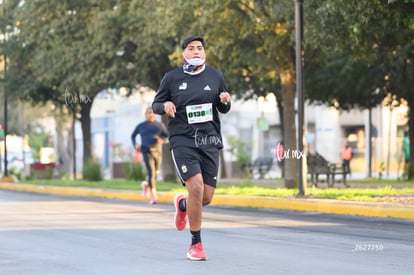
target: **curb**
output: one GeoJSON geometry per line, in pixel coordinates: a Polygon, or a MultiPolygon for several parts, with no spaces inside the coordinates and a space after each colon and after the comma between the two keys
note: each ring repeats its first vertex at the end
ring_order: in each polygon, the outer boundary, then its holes
{"type": "MultiPolygon", "coordinates": [[[[372,217],[394,218],[401,219],[414,219],[414,206],[408,205],[385,203],[357,202],[332,200],[326,199],[298,198],[280,198],[253,196],[245,196],[223,195],[216,194],[213,199],[212,205],[242,207],[261,208],[316,212],[345,215],[352,215],[372,217]]],[[[37,193],[45,193],[70,196],[79,196],[126,200],[146,200],[139,191],[110,190],[106,189],[75,187],[69,187],[47,186],[24,184],[0,183],[0,189],[6,190],[37,193]]],[[[172,203],[175,193],[169,192],[158,192],[158,202],[172,203]]]]}

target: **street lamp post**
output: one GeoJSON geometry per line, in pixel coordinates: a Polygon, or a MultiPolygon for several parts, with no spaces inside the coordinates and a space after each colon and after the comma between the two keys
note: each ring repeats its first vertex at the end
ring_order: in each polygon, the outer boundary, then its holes
{"type": "MultiPolygon", "coordinates": [[[[4,87],[4,176],[7,177],[8,177],[8,166],[7,147],[7,140],[8,126],[7,119],[8,121],[7,110],[7,103],[8,105],[6,89],[4,87]]],[[[4,60],[4,75],[6,75],[6,60],[4,60]]]]}
{"type": "MultiPolygon", "coordinates": [[[[3,85],[4,101],[4,107],[3,105],[4,111],[4,177],[8,177],[8,166],[7,147],[7,141],[8,125],[7,120],[8,122],[8,116],[7,108],[8,102],[6,88],[6,82],[4,81],[3,85]]],[[[3,50],[3,60],[4,64],[3,71],[3,80],[5,80],[6,80],[7,76],[7,57],[4,51],[4,48],[7,41],[7,30],[2,34],[3,50]]],[[[6,16],[6,12],[5,1],[2,1],[2,10],[4,18],[6,16]]]]}
{"type": "MultiPolygon", "coordinates": [[[[303,87],[302,64],[302,52],[303,30],[303,4],[304,0],[295,0],[295,18],[296,40],[296,90],[298,101],[298,150],[303,153],[304,151],[303,139],[304,137],[304,104],[303,87]]],[[[304,173],[304,157],[307,156],[303,156],[298,159],[299,191],[298,195],[303,196],[305,195],[305,191],[306,181],[304,173]]]]}

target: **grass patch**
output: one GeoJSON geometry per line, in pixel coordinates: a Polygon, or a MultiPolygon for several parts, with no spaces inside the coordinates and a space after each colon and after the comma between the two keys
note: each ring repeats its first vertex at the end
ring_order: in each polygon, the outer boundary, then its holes
{"type": "Polygon", "coordinates": [[[335,188],[323,189],[314,189],[308,190],[308,195],[317,198],[334,199],[341,200],[364,201],[375,201],[375,198],[379,197],[401,195],[414,195],[414,188],[404,188],[398,189],[391,186],[384,186],[386,187],[372,188],[355,188],[339,189],[335,188]]]}
{"type": "Polygon", "coordinates": [[[347,183],[354,184],[369,184],[384,185],[403,184],[413,184],[413,188],[414,186],[414,179],[412,180],[408,180],[390,179],[386,179],[370,178],[367,178],[363,179],[356,179],[358,180],[347,179],[347,183]]]}
{"type": "Polygon", "coordinates": [[[218,194],[230,195],[253,196],[281,197],[291,197],[295,195],[298,191],[295,189],[267,187],[258,186],[253,184],[243,184],[241,185],[222,185],[217,188],[215,193],[218,194]]]}
{"type": "MultiPolygon", "coordinates": [[[[401,195],[414,195],[414,188],[393,188],[390,184],[383,187],[373,188],[328,188],[324,189],[312,188],[307,188],[307,197],[330,199],[358,201],[374,201],[377,197],[401,195]]],[[[120,190],[127,190],[136,191],[141,190],[141,182],[137,181],[121,179],[115,180],[105,180],[98,182],[82,180],[30,180],[19,183],[33,184],[47,186],[79,187],[98,188],[120,190]]],[[[298,193],[298,189],[293,189],[269,187],[259,186],[247,181],[236,185],[224,184],[220,184],[216,190],[216,194],[248,196],[260,196],[285,198],[294,196],[298,193]]],[[[182,192],[186,193],[186,189],[180,182],[167,182],[161,181],[157,183],[157,191],[182,192]]],[[[396,182],[401,183],[401,181],[396,182]]]]}
{"type": "MultiPolygon", "coordinates": [[[[105,180],[97,182],[95,181],[79,180],[73,181],[75,180],[30,180],[18,182],[24,184],[30,184],[48,186],[75,187],[99,188],[103,189],[124,190],[129,190],[134,191],[141,190],[141,181],[128,180],[124,179],[113,179],[109,180],[105,180]]],[[[176,182],[157,182],[157,191],[176,191],[178,190],[185,191],[185,187],[180,184],[176,182]]]]}

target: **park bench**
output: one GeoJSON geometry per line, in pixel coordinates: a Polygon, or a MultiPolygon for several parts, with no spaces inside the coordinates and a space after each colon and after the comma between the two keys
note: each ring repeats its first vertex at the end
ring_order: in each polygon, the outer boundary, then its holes
{"type": "Polygon", "coordinates": [[[326,175],[326,181],[329,187],[333,187],[335,183],[335,175],[342,175],[342,182],[346,187],[350,187],[346,182],[346,176],[350,171],[344,171],[342,164],[338,163],[332,163],[326,160],[324,157],[317,153],[313,154],[307,154],[307,166],[308,174],[310,174],[311,178],[312,185],[316,187],[319,182],[319,175],[326,175]]]}
{"type": "Polygon", "coordinates": [[[271,157],[258,157],[251,163],[249,168],[251,173],[252,177],[256,177],[254,176],[258,175],[259,179],[263,179],[265,175],[265,174],[269,172],[273,165],[273,158],[271,157]]]}

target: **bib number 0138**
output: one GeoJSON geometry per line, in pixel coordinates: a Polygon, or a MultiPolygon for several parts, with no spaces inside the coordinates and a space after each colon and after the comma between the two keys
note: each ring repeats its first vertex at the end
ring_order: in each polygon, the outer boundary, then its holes
{"type": "Polygon", "coordinates": [[[207,104],[203,104],[186,106],[186,110],[188,122],[190,124],[197,123],[201,123],[205,122],[212,121],[213,118],[212,113],[212,103],[205,103],[207,104]]]}

